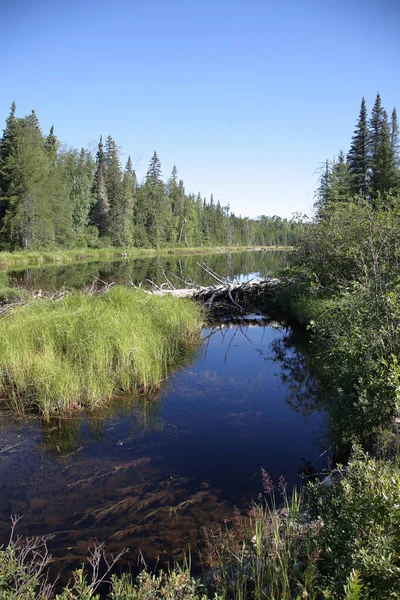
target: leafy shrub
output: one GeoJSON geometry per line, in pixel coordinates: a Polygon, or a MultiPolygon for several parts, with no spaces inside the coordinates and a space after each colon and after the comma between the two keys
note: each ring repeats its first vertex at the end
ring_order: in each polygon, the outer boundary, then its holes
{"type": "Polygon", "coordinates": [[[384,599],[397,596],[400,586],[400,467],[394,462],[377,460],[357,450],[346,469],[339,468],[329,487],[314,483],[310,487],[311,518],[322,518],[323,526],[319,535],[319,545],[321,549],[319,568],[327,582],[340,597],[344,583],[354,569],[358,571],[367,593],[373,598],[384,599]]]}

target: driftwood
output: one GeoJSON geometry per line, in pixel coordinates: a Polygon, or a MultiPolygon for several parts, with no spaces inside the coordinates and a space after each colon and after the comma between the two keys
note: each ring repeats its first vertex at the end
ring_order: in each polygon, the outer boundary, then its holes
{"type": "Polygon", "coordinates": [[[262,313],[267,301],[275,298],[279,279],[271,278],[261,280],[255,279],[246,282],[232,281],[222,277],[213,271],[204,263],[197,263],[199,267],[205,271],[216,284],[208,286],[201,286],[193,282],[188,282],[169,272],[169,279],[162,266],[161,268],[166,282],[159,286],[150,280],[146,280],[152,285],[150,293],[157,295],[168,295],[178,298],[192,298],[204,304],[214,315],[244,315],[250,312],[262,313]],[[186,287],[175,287],[170,280],[171,275],[186,287]]]}

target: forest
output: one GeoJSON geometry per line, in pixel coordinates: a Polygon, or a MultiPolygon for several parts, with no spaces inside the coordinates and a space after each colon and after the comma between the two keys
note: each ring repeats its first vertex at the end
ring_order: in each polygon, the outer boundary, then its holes
{"type": "Polygon", "coordinates": [[[224,206],[211,195],[208,200],[199,193],[187,193],[175,165],[167,182],[163,182],[160,159],[155,151],[152,157],[144,181],[139,183],[130,155],[122,170],[119,147],[111,136],[99,140],[96,157],[89,150],[64,147],[51,128],[47,136],[43,135],[35,110],[25,117],[16,117],[16,104],[13,102],[0,143],[0,250],[9,251],[20,249],[28,250],[117,247],[155,248],[180,246],[192,247],[226,245],[257,246],[291,245],[300,226],[299,221],[264,216],[254,219],[238,216],[231,212],[229,205],[224,206]]]}

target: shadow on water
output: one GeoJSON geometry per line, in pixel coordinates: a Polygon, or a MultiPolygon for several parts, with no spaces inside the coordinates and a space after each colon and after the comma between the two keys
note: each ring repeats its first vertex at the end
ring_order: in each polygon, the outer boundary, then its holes
{"type": "Polygon", "coordinates": [[[43,424],[38,420],[19,421],[4,412],[0,426],[0,544],[7,541],[11,514],[23,514],[19,533],[31,535],[57,533],[49,546],[56,559],[55,568],[65,573],[81,563],[90,544],[96,539],[107,541],[107,551],[115,553],[125,546],[131,549],[122,562],[134,570],[140,549],[149,565],[181,560],[185,552],[199,548],[204,525],[216,525],[232,514],[234,506],[245,512],[261,489],[260,468],[265,468],[276,481],[283,474],[290,486],[301,483],[300,473],[306,460],[316,469],[323,467],[326,456],[320,456],[328,445],[324,415],[315,399],[315,386],[302,348],[303,340],[277,323],[261,321],[252,325],[224,325],[203,331],[204,341],[194,360],[172,376],[155,397],[120,396],[103,410],[43,424]]]}

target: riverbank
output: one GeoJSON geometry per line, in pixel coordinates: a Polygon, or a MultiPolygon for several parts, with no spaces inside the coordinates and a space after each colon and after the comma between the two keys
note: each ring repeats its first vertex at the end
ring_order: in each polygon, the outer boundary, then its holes
{"type": "Polygon", "coordinates": [[[7,252],[0,252],[0,270],[6,270],[16,267],[49,265],[52,264],[68,264],[76,262],[84,262],[104,260],[117,260],[143,258],[157,256],[198,254],[199,255],[249,251],[276,251],[289,250],[289,247],[277,246],[262,246],[252,247],[242,246],[194,247],[190,248],[182,246],[178,247],[151,249],[139,248],[103,248],[97,249],[85,248],[73,250],[47,251],[37,251],[27,252],[23,251],[7,252]]]}
{"type": "Polygon", "coordinates": [[[180,363],[198,339],[203,319],[202,310],[193,302],[152,296],[141,291],[115,286],[106,293],[91,295],[76,292],[56,301],[35,300],[25,305],[16,307],[10,315],[0,320],[0,392],[7,397],[10,407],[19,415],[35,408],[46,419],[55,414],[64,414],[80,408],[93,408],[106,401],[116,392],[133,390],[146,391],[156,388],[174,366],[180,363]]]}

